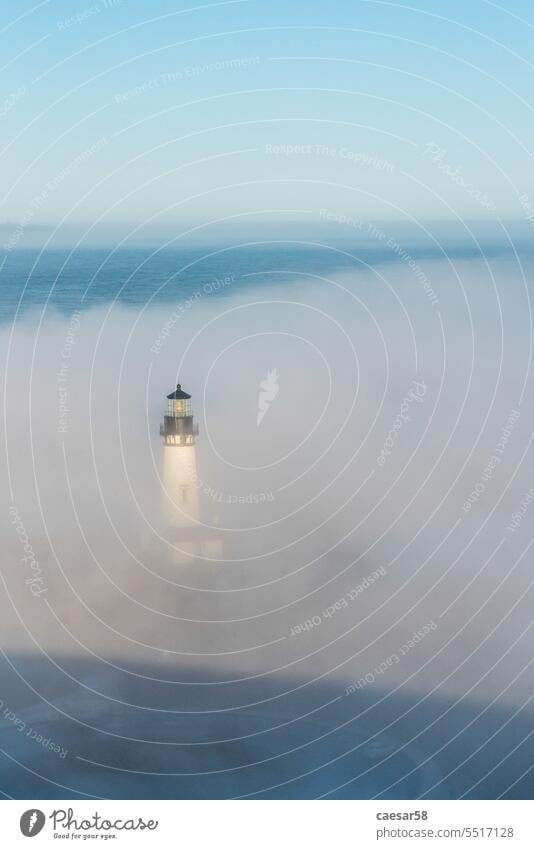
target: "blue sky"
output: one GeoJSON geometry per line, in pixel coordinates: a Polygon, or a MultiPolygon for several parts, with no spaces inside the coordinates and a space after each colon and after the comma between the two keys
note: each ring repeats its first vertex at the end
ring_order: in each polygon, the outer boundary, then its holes
{"type": "Polygon", "coordinates": [[[228,217],[234,220],[320,220],[322,208],[356,219],[524,219],[527,201],[534,205],[533,165],[534,11],[527,2],[433,2],[415,4],[399,2],[271,2],[187,3],[104,0],[50,3],[3,3],[0,22],[2,49],[0,112],[2,119],[1,157],[4,189],[0,221],[4,234],[23,224],[22,244],[40,227],[80,228],[96,225],[95,232],[141,226],[163,233],[228,217]]]}

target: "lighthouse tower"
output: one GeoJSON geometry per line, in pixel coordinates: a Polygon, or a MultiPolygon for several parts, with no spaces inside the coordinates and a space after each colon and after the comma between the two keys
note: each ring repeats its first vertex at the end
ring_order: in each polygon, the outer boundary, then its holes
{"type": "Polygon", "coordinates": [[[167,405],[163,423],[160,427],[160,433],[164,439],[163,481],[164,486],[163,499],[163,512],[166,522],[173,527],[185,529],[193,527],[199,523],[199,506],[196,464],[196,452],[195,439],[198,434],[198,427],[194,424],[192,411],[191,396],[182,390],[179,383],[175,391],[167,396],[167,405]]]}
{"type": "Polygon", "coordinates": [[[163,423],[160,427],[160,433],[164,440],[162,511],[164,520],[171,533],[170,538],[175,545],[177,562],[186,563],[197,557],[218,560],[222,555],[222,541],[219,534],[212,529],[210,517],[204,517],[205,525],[202,521],[200,499],[201,482],[197,476],[196,440],[198,433],[198,427],[194,422],[190,395],[178,384],[175,391],[167,396],[167,403],[163,423]]]}

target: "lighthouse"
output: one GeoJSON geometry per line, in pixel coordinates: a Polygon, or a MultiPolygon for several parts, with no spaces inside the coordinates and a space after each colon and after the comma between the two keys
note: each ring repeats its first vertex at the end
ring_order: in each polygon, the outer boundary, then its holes
{"type": "Polygon", "coordinates": [[[212,527],[212,516],[200,516],[207,511],[201,510],[200,497],[202,484],[197,475],[196,440],[198,428],[194,421],[190,395],[182,389],[181,384],[177,384],[175,391],[166,396],[166,406],[163,423],[160,427],[160,434],[164,439],[163,456],[163,476],[162,513],[165,524],[170,532],[169,537],[175,546],[176,558],[180,563],[189,562],[196,557],[212,559],[219,559],[222,555],[222,542],[219,535],[212,527]]]}
{"type": "Polygon", "coordinates": [[[191,396],[181,388],[181,384],[177,384],[175,391],[167,395],[167,402],[163,423],[160,427],[160,433],[164,439],[163,481],[164,485],[163,500],[163,512],[166,522],[173,527],[186,529],[199,523],[199,510],[196,465],[196,451],[195,440],[199,430],[193,419],[191,396]]]}

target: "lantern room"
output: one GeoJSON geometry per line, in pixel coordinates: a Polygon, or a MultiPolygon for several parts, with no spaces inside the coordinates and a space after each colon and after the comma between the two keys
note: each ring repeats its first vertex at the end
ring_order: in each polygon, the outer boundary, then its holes
{"type": "Polygon", "coordinates": [[[164,422],[160,427],[160,433],[165,439],[165,445],[187,445],[194,444],[195,437],[198,433],[198,426],[194,424],[192,411],[191,396],[182,389],[181,384],[177,384],[176,390],[167,396],[167,405],[164,422]]]}
{"type": "Polygon", "coordinates": [[[176,390],[174,392],[167,396],[167,416],[171,417],[180,418],[188,416],[192,416],[192,411],[191,396],[181,389],[181,384],[177,384],[176,390]]]}

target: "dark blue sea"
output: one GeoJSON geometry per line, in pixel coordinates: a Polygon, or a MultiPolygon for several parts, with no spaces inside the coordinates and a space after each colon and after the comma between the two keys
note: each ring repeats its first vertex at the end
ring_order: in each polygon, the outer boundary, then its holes
{"type": "MultiPolygon", "coordinates": [[[[0,256],[0,321],[9,322],[32,306],[52,307],[65,314],[115,301],[132,306],[147,306],[158,303],[170,303],[187,298],[204,287],[214,284],[212,294],[222,297],[267,283],[287,285],[288,279],[297,280],[301,277],[328,275],[350,270],[363,271],[370,267],[386,266],[401,262],[399,252],[370,240],[366,242],[348,240],[321,245],[315,239],[307,242],[282,241],[231,246],[218,246],[160,250],[156,248],[121,249],[45,250],[22,249],[0,256]],[[230,288],[216,283],[233,274],[235,280],[230,288]]],[[[534,244],[524,238],[512,245],[507,239],[466,240],[457,238],[441,241],[430,238],[405,241],[392,230],[388,229],[404,256],[417,262],[432,261],[456,262],[473,259],[488,263],[495,259],[529,260],[534,256],[534,244]]]]}

